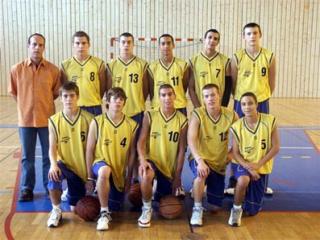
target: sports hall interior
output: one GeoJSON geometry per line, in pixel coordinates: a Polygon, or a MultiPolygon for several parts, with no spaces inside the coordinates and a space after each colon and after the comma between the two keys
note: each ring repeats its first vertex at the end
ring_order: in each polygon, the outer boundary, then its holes
{"type": "MultiPolygon", "coordinates": [[[[272,239],[320,239],[320,177],[317,173],[320,166],[320,0],[156,0],[52,0],[48,1],[34,0],[10,0],[0,2],[0,170],[0,239],[162,239],[251,239],[255,240],[272,239]],[[203,45],[201,39],[206,30],[214,28],[220,32],[221,38],[218,50],[230,57],[238,49],[244,47],[242,36],[242,27],[249,22],[257,22],[262,28],[262,46],[273,51],[276,58],[276,87],[271,99],[270,113],[276,116],[281,139],[280,152],[276,158],[274,172],[270,177],[270,185],[274,191],[274,195],[266,200],[266,207],[257,216],[244,218],[242,226],[238,228],[228,227],[227,220],[230,212],[226,210],[216,211],[208,209],[205,213],[203,227],[193,227],[189,225],[191,209],[187,208],[177,220],[165,220],[155,213],[151,228],[141,230],[137,225],[138,211],[123,211],[115,213],[111,229],[105,232],[97,232],[94,222],[85,222],[70,212],[63,213],[64,221],[60,228],[50,229],[45,226],[49,211],[39,210],[21,210],[17,205],[21,151],[18,132],[16,103],[8,93],[9,73],[11,66],[27,57],[27,36],[38,31],[46,37],[45,58],[59,66],[62,60],[72,56],[72,35],[75,31],[82,30],[88,33],[91,38],[90,54],[102,58],[106,63],[119,54],[117,38],[122,32],[131,32],[135,37],[135,55],[150,61],[157,59],[159,54],[156,38],[165,33],[172,34],[176,41],[175,56],[188,60],[202,49],[203,45]]],[[[58,98],[55,102],[58,110],[61,106],[58,98]]],[[[233,108],[232,99],[228,107],[233,108]]],[[[191,102],[188,111],[192,110],[191,102]]]]}

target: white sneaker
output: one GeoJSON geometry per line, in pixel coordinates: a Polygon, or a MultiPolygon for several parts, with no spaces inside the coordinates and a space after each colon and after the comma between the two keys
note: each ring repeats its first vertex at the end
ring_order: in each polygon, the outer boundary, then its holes
{"type": "Polygon", "coordinates": [[[68,191],[68,188],[64,189],[66,190],[63,190],[61,197],[61,201],[67,202],[65,201],[69,200],[67,198],[68,191]]]}
{"type": "Polygon", "coordinates": [[[104,211],[100,213],[100,216],[97,222],[97,227],[96,229],[100,231],[108,230],[109,226],[109,223],[112,219],[109,213],[105,211],[104,211]]]}
{"type": "Polygon", "coordinates": [[[57,227],[59,224],[62,218],[62,213],[61,209],[52,209],[52,211],[50,213],[49,219],[47,221],[47,226],[50,227],[57,227]]]}
{"type": "Polygon", "coordinates": [[[267,187],[265,193],[266,194],[270,196],[272,196],[274,192],[273,191],[270,187],[267,187]]]}
{"type": "Polygon", "coordinates": [[[153,212],[152,208],[150,208],[142,207],[142,213],[138,220],[138,225],[141,227],[150,227],[151,225],[152,212],[153,212]]]}
{"type": "Polygon", "coordinates": [[[201,207],[193,207],[192,214],[190,221],[190,224],[194,226],[202,226],[203,224],[203,219],[202,221],[203,215],[203,208],[201,207]]]}
{"type": "Polygon", "coordinates": [[[224,190],[224,194],[230,195],[234,195],[234,193],[235,189],[233,188],[228,188],[224,190]]]}
{"type": "Polygon", "coordinates": [[[231,210],[230,216],[228,222],[228,223],[230,226],[239,227],[241,225],[241,221],[242,213],[243,212],[242,208],[241,208],[237,210],[233,208],[231,210]]]}

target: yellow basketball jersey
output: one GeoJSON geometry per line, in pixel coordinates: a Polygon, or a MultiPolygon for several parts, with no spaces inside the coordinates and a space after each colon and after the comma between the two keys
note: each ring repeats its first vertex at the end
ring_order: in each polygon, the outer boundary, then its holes
{"type": "Polygon", "coordinates": [[[49,124],[54,130],[56,135],[58,152],[58,160],[60,160],[71,170],[85,181],[87,180],[87,172],[85,155],[87,138],[90,123],[93,118],[91,114],[83,110],[79,110],[78,114],[74,121],[71,121],[63,112],[59,112],[49,118],[49,124]]]}
{"type": "MultiPolygon", "coordinates": [[[[241,118],[232,125],[231,130],[239,146],[240,153],[244,159],[250,162],[257,162],[263,157],[267,154],[271,147],[271,134],[274,128],[275,124],[275,117],[269,114],[259,113],[259,119],[255,129],[250,129],[246,123],[245,119],[241,118]]],[[[268,174],[272,172],[273,162],[273,158],[257,171],[260,173],[263,174],[268,174]]]]}
{"type": "Polygon", "coordinates": [[[211,83],[216,84],[219,88],[221,97],[223,95],[225,88],[225,80],[226,70],[229,63],[230,62],[228,57],[220,53],[216,53],[213,57],[209,58],[201,52],[197,55],[190,59],[190,64],[192,68],[194,76],[195,84],[195,91],[198,98],[201,104],[203,104],[202,88],[207,84],[211,83]]]}
{"type": "Polygon", "coordinates": [[[197,146],[198,151],[201,158],[204,159],[211,169],[221,174],[225,174],[227,162],[229,131],[229,129],[235,120],[235,113],[227,108],[221,106],[221,113],[220,117],[216,120],[210,116],[205,107],[196,108],[193,112],[193,114],[198,120],[200,124],[199,131],[197,146]]]}
{"type": "Polygon", "coordinates": [[[184,74],[187,68],[187,63],[183,60],[178,58],[174,58],[170,66],[166,67],[160,59],[150,64],[148,68],[149,72],[153,78],[154,82],[154,95],[152,100],[151,105],[153,109],[157,109],[160,105],[159,100],[159,87],[164,84],[171,84],[174,89],[176,96],[175,104],[175,108],[185,108],[187,105],[187,101],[185,92],[183,86],[183,82],[182,82],[184,74]]]}
{"type": "Polygon", "coordinates": [[[116,187],[119,191],[123,191],[125,180],[125,173],[129,151],[130,144],[133,138],[138,125],[135,121],[125,115],[123,117],[122,121],[116,125],[105,113],[94,118],[95,122],[97,126],[97,140],[95,152],[95,156],[94,163],[101,161],[105,161],[107,165],[111,167],[112,171],[112,176],[114,183],[116,187]]]}
{"type": "Polygon", "coordinates": [[[76,82],[79,88],[79,95],[78,106],[92,106],[101,105],[102,101],[100,95],[100,85],[99,72],[104,63],[101,59],[91,56],[89,56],[87,60],[83,63],[81,63],[74,57],[68,59],[62,62],[62,66],[63,70],[66,75],[68,80],[76,82]]]}
{"type": "Polygon", "coordinates": [[[257,97],[258,102],[262,102],[266,100],[271,97],[271,92],[269,82],[269,70],[273,55],[273,53],[265,48],[261,48],[260,52],[256,58],[252,59],[248,54],[244,48],[235,53],[236,62],[238,71],[237,78],[237,82],[235,90],[235,99],[239,101],[242,95],[247,92],[253,92],[257,97]]]}
{"type": "Polygon", "coordinates": [[[126,115],[130,117],[135,115],[145,110],[145,103],[143,93],[143,76],[147,68],[147,62],[135,56],[127,63],[124,62],[119,58],[113,60],[107,65],[112,75],[112,87],[121,87],[125,92],[128,99],[127,100],[123,111],[126,115]]]}
{"type": "Polygon", "coordinates": [[[177,158],[180,135],[181,130],[187,125],[187,118],[180,112],[176,110],[172,116],[167,119],[161,111],[160,109],[155,111],[147,111],[146,113],[149,118],[150,126],[150,133],[148,141],[148,157],[167,178],[173,179],[175,171],[177,158]]]}

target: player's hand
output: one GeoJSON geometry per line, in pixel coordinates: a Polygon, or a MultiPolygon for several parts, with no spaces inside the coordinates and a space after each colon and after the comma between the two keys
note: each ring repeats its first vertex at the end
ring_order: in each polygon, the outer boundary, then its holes
{"type": "Polygon", "coordinates": [[[172,193],[175,197],[177,191],[181,186],[181,177],[176,177],[173,179],[172,186],[172,193]]]}
{"type": "Polygon", "coordinates": [[[248,170],[253,170],[257,171],[261,166],[257,163],[247,163],[248,167],[248,170]]]}
{"type": "Polygon", "coordinates": [[[92,194],[93,193],[95,189],[95,185],[96,185],[94,180],[90,179],[91,180],[87,180],[85,184],[85,188],[86,188],[88,194],[92,194]]]}
{"type": "Polygon", "coordinates": [[[61,171],[57,164],[51,164],[48,174],[48,176],[49,180],[57,182],[61,181],[60,176],[61,178],[61,171]]]}
{"type": "Polygon", "coordinates": [[[254,181],[258,181],[256,180],[260,179],[260,176],[258,172],[254,170],[248,170],[251,176],[251,179],[254,181]]]}
{"type": "Polygon", "coordinates": [[[152,169],[152,167],[150,163],[148,161],[144,160],[142,161],[140,161],[139,170],[138,168],[139,174],[139,176],[143,177],[146,173],[148,169],[152,169]]]}
{"type": "Polygon", "coordinates": [[[198,176],[204,178],[206,178],[208,175],[210,170],[206,163],[202,160],[204,159],[200,159],[196,162],[198,163],[197,168],[198,176]]]}

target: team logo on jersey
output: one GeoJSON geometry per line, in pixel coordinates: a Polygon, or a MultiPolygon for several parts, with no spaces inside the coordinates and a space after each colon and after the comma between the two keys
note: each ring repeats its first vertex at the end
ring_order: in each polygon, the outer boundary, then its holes
{"type": "Polygon", "coordinates": [[[70,137],[68,136],[64,136],[66,137],[62,137],[61,142],[64,143],[68,143],[70,139],[70,137]]]}
{"type": "Polygon", "coordinates": [[[250,77],[251,73],[251,71],[250,70],[246,70],[243,75],[245,77],[250,77]]]}
{"type": "Polygon", "coordinates": [[[71,79],[71,81],[76,82],[78,78],[78,76],[72,76],[71,79]]]}
{"type": "Polygon", "coordinates": [[[152,132],[151,135],[151,137],[155,139],[161,135],[159,132],[152,132]]]}
{"type": "Polygon", "coordinates": [[[206,71],[202,71],[201,73],[200,71],[200,76],[203,78],[207,77],[205,76],[208,75],[208,72],[206,71]]]}
{"type": "Polygon", "coordinates": [[[254,150],[254,147],[248,146],[247,148],[246,146],[244,150],[246,151],[244,152],[249,154],[253,152],[252,151],[254,150]]]}
{"type": "Polygon", "coordinates": [[[122,78],[120,77],[122,76],[116,76],[115,79],[116,82],[119,83],[120,83],[122,78]]]}
{"type": "Polygon", "coordinates": [[[104,141],[104,145],[109,146],[112,142],[112,140],[110,139],[105,139],[104,141]]]}

